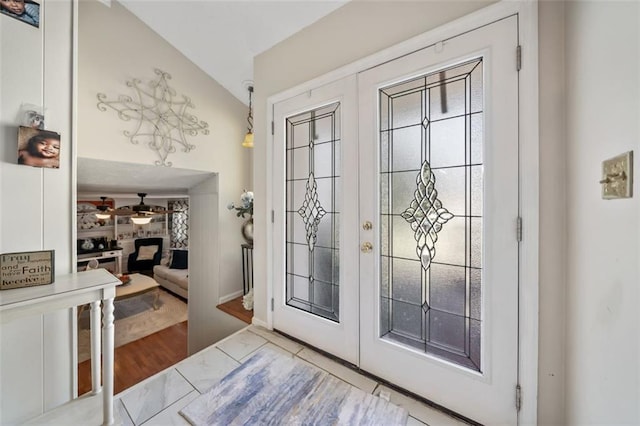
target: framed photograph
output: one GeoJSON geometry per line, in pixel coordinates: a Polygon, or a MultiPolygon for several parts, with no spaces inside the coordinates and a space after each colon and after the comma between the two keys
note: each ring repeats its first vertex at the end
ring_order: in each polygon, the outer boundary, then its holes
{"type": "Polygon", "coordinates": [[[6,253],[0,255],[0,290],[50,284],[54,282],[54,266],[55,250],[41,251],[6,253]]]}
{"type": "Polygon", "coordinates": [[[44,130],[44,115],[36,110],[26,110],[24,114],[22,125],[28,127],[44,130]]]}
{"type": "Polygon", "coordinates": [[[59,168],[60,163],[59,159],[60,149],[60,134],[51,131],[36,129],[29,127],[20,126],[18,132],[18,164],[21,164],[35,167],[52,168],[59,168]]]}
{"type": "Polygon", "coordinates": [[[38,28],[40,23],[40,4],[32,0],[0,0],[0,13],[7,16],[14,18],[38,28]]]}

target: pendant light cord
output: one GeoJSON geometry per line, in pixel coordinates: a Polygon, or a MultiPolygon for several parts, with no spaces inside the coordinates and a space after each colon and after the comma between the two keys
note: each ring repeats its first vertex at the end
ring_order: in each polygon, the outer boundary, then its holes
{"type": "Polygon", "coordinates": [[[252,104],[252,100],[253,86],[249,86],[248,88],[249,94],[249,113],[247,119],[248,124],[249,124],[248,130],[251,134],[252,133],[253,127],[252,104]]]}

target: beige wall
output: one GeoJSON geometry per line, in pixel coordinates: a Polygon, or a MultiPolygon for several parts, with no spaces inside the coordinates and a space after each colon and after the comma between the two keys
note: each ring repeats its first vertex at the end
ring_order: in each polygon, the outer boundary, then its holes
{"type": "MultiPolygon", "coordinates": [[[[105,93],[108,99],[115,99],[120,95],[131,95],[135,100],[134,92],[124,84],[134,78],[141,79],[143,85],[156,78],[154,69],[158,68],[170,74],[169,86],[175,89],[178,96],[185,95],[190,97],[195,107],[187,111],[209,124],[210,135],[187,136],[188,142],[196,145],[196,149],[186,154],[177,146],[177,151],[167,158],[176,168],[215,172],[218,176],[220,202],[219,206],[220,288],[218,294],[222,297],[242,290],[241,257],[240,246],[243,242],[240,230],[242,221],[225,208],[228,202],[238,202],[243,189],[250,189],[250,150],[240,147],[246,128],[247,108],[232,95],[116,1],[112,1],[110,7],[93,0],[82,0],[79,7],[78,157],[137,163],[152,165],[157,159],[156,154],[144,144],[134,145],[123,134],[124,130],[134,131],[136,122],[121,121],[114,110],[100,111],[97,107],[97,93],[105,93]]],[[[213,309],[219,300],[211,300],[210,303],[213,309]]]]}
{"type": "MultiPolygon", "coordinates": [[[[0,132],[2,143],[0,154],[0,253],[55,249],[55,271],[57,276],[71,272],[71,239],[73,219],[71,183],[74,152],[71,123],[72,21],[72,5],[70,0],[41,3],[40,29],[0,14],[0,132]],[[44,106],[46,128],[61,133],[60,169],[46,169],[17,165],[17,127],[20,123],[19,111],[23,103],[44,106]]],[[[71,309],[17,320],[0,326],[0,424],[17,424],[68,401],[73,396],[75,364],[71,351],[75,318],[71,309]]]]}
{"type": "Polygon", "coordinates": [[[495,1],[406,1],[400,0],[388,1],[354,0],[317,22],[256,57],[254,65],[254,78],[256,85],[256,104],[262,106],[267,97],[389,47],[474,11],[495,1]]]}
{"type": "Polygon", "coordinates": [[[638,171],[640,104],[640,2],[566,2],[566,48],[567,203],[568,218],[567,223],[566,384],[567,424],[640,424],[640,381],[639,322],[640,196],[636,190],[633,198],[621,200],[602,200],[600,184],[602,161],[632,149],[636,156],[634,169],[638,171]]]}
{"type": "Polygon", "coordinates": [[[566,181],[565,100],[564,75],[565,69],[564,52],[564,2],[543,1],[539,3],[539,105],[539,162],[540,166],[539,181],[540,224],[539,231],[539,363],[538,421],[540,425],[565,424],[565,377],[564,370],[565,342],[564,326],[565,322],[566,242],[566,181]]]}

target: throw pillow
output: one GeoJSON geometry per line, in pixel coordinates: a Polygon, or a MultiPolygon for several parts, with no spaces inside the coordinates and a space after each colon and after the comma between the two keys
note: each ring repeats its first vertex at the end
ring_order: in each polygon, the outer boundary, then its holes
{"type": "Polygon", "coordinates": [[[163,254],[162,255],[160,264],[168,267],[171,263],[171,256],[172,250],[171,250],[165,249],[167,250],[163,250],[163,254]]]}
{"type": "Polygon", "coordinates": [[[142,246],[139,248],[138,255],[136,259],[137,261],[146,260],[151,260],[153,259],[155,254],[158,250],[158,245],[151,245],[147,246],[142,246]]]}
{"type": "Polygon", "coordinates": [[[188,250],[173,250],[172,259],[170,269],[188,269],[188,250]]]}

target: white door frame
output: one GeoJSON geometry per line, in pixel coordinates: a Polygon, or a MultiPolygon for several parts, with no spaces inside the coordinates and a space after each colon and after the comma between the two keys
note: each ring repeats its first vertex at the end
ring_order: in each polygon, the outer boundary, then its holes
{"type": "MultiPolygon", "coordinates": [[[[538,4],[536,0],[518,2],[502,1],[487,7],[408,40],[280,93],[269,97],[267,101],[267,125],[264,130],[267,135],[267,182],[265,198],[267,212],[272,211],[273,184],[272,180],[273,170],[274,141],[271,132],[274,104],[327,83],[359,72],[387,61],[437,43],[459,34],[514,14],[518,14],[522,64],[519,76],[519,160],[520,177],[519,182],[523,240],[520,245],[519,330],[519,382],[521,389],[521,409],[518,415],[518,424],[537,424],[538,360],[539,259],[538,255],[539,239],[539,155],[538,102],[538,4]]],[[[267,313],[266,324],[254,318],[254,322],[272,329],[273,319],[271,309],[271,302],[273,295],[273,262],[271,250],[265,246],[267,259],[266,293],[267,313]]],[[[273,239],[273,226],[266,229],[267,243],[273,239]]],[[[514,51],[514,67],[516,55],[514,51]]]]}

